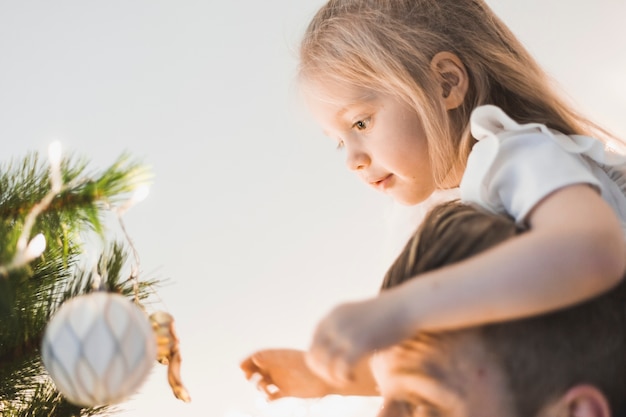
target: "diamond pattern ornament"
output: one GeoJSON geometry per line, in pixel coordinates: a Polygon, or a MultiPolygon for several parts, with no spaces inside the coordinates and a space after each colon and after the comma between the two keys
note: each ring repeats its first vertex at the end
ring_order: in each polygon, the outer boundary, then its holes
{"type": "Polygon", "coordinates": [[[95,292],[90,294],[72,298],[61,306],[47,325],[42,344],[42,361],[59,392],[65,396],[67,400],[79,406],[90,407],[113,404],[121,402],[137,391],[148,376],[157,356],[157,347],[156,338],[149,319],[141,309],[127,298],[115,293],[95,292]]]}

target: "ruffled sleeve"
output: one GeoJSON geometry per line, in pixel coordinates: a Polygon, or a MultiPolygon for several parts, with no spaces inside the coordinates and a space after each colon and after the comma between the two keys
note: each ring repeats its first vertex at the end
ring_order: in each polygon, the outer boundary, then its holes
{"type": "Polygon", "coordinates": [[[607,152],[603,143],[590,137],[577,135],[567,136],[552,130],[541,124],[518,124],[497,107],[488,105],[477,108],[471,116],[472,135],[478,140],[469,156],[466,169],[460,185],[461,200],[477,204],[495,213],[506,213],[515,218],[518,223],[523,223],[531,209],[552,192],[567,186],[577,184],[588,184],[596,188],[607,198],[615,200],[610,202],[617,209],[626,210],[624,195],[626,184],[615,184],[615,178],[608,178],[621,170],[615,171],[615,167],[624,168],[626,164],[624,156],[607,152]]]}

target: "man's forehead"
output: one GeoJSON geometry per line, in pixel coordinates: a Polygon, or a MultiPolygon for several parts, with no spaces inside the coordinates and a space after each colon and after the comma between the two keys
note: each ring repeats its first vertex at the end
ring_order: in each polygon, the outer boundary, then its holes
{"type": "Polygon", "coordinates": [[[433,335],[423,334],[397,345],[378,354],[378,361],[382,362],[378,366],[380,372],[384,372],[391,383],[386,385],[395,389],[402,388],[403,382],[418,379],[428,383],[436,384],[460,397],[465,394],[464,378],[462,378],[461,365],[459,355],[459,344],[463,343],[468,344],[470,340],[458,340],[458,338],[443,338],[433,335]]]}

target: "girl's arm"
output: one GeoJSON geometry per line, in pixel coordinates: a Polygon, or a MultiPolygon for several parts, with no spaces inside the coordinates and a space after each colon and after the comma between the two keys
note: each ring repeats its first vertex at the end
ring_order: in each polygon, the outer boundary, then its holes
{"type": "Polygon", "coordinates": [[[520,318],[556,310],[593,297],[611,288],[621,280],[626,266],[626,247],[620,224],[613,211],[591,186],[577,185],[562,189],[548,196],[533,209],[529,216],[530,231],[465,261],[424,275],[401,286],[393,296],[405,306],[404,325],[409,330],[446,330],[520,318]]]}
{"type": "Polygon", "coordinates": [[[556,191],[537,204],[528,217],[530,227],[529,231],[469,259],[419,276],[366,301],[341,305],[331,312],[318,326],[308,357],[309,367],[328,379],[344,379],[349,377],[350,366],[362,356],[372,351],[392,345],[420,331],[443,331],[526,317],[559,309],[590,298],[608,290],[619,282],[626,267],[626,246],[619,221],[613,211],[595,190],[586,185],[574,185],[556,191]]]}

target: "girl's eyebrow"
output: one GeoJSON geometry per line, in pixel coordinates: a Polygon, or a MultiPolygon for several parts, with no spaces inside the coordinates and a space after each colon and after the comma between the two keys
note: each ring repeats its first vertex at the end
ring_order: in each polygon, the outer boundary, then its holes
{"type": "Polygon", "coordinates": [[[340,118],[341,117],[348,111],[350,107],[355,105],[355,103],[351,103],[339,109],[336,113],[336,117],[340,118]]]}
{"type": "MultiPolygon", "coordinates": [[[[341,108],[336,112],[334,116],[338,119],[342,118],[345,114],[349,110],[350,106],[354,105],[353,103],[351,104],[349,104],[341,108]]],[[[323,129],[322,131],[323,135],[328,136],[326,137],[331,137],[327,130],[323,129]]]]}
{"type": "Polygon", "coordinates": [[[369,91],[359,95],[356,95],[348,101],[348,103],[338,110],[336,114],[338,117],[342,116],[349,111],[351,107],[367,104],[372,104],[370,103],[374,101],[380,96],[373,92],[369,91]]]}

